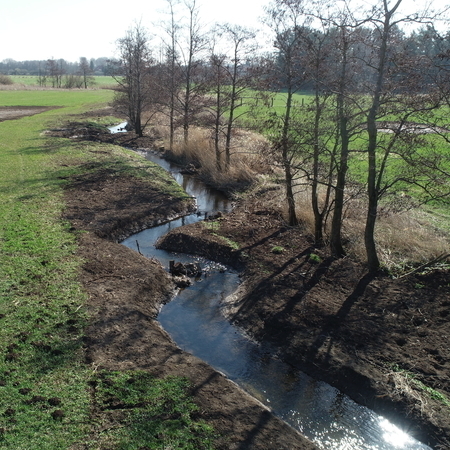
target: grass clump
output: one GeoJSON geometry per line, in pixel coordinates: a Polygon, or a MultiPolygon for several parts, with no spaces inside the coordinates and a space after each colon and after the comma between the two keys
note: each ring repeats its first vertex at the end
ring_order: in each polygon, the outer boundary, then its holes
{"type": "Polygon", "coordinates": [[[112,372],[103,371],[95,376],[97,406],[104,412],[113,411],[116,415],[120,411],[120,422],[126,427],[117,427],[101,438],[114,444],[115,448],[125,450],[142,448],[161,449],[174,448],[182,450],[207,450],[212,449],[212,442],[214,435],[212,428],[203,422],[192,418],[199,409],[192,401],[188,392],[189,386],[187,379],[179,377],[170,377],[159,379],[144,371],[112,372]]]}
{"type": "Polygon", "coordinates": [[[402,369],[396,363],[392,368],[392,372],[388,375],[393,382],[396,390],[399,394],[414,398],[418,402],[422,409],[424,408],[428,401],[429,398],[439,402],[444,406],[450,409],[450,399],[445,395],[433,388],[425,384],[421,381],[417,379],[415,375],[409,371],[402,369]]]}
{"type": "Polygon", "coordinates": [[[0,74],[0,85],[10,85],[14,84],[14,83],[13,79],[9,76],[8,75],[0,74]]]}
{"type": "Polygon", "coordinates": [[[322,258],[318,255],[314,253],[311,253],[309,256],[309,260],[310,262],[318,264],[318,263],[322,262],[322,258]]]}

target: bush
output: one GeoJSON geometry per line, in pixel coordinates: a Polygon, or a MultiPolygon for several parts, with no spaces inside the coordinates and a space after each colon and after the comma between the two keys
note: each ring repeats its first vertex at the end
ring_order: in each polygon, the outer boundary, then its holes
{"type": "Polygon", "coordinates": [[[8,75],[0,74],[0,85],[10,85],[14,84],[13,80],[8,75]]]}

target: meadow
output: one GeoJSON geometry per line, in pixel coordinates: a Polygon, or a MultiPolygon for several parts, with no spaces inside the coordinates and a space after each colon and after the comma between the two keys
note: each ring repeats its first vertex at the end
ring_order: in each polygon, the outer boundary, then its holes
{"type": "MultiPolygon", "coordinates": [[[[29,86],[34,86],[38,87],[39,85],[37,76],[29,75],[10,75],[10,77],[16,85],[29,86]]],[[[93,87],[98,88],[109,88],[114,87],[117,83],[113,77],[109,76],[93,76],[93,87]]],[[[51,86],[51,81],[47,82],[47,86],[51,86]]]]}

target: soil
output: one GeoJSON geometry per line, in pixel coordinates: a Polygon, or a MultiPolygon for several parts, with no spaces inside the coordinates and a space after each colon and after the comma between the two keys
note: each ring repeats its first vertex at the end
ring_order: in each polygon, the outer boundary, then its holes
{"type": "MultiPolygon", "coordinates": [[[[257,339],[269,341],[277,347],[279,357],[315,377],[326,381],[356,400],[389,418],[420,440],[437,449],[450,448],[450,409],[443,402],[423,394],[419,381],[450,398],[450,322],[450,276],[448,271],[438,270],[393,279],[385,275],[368,276],[363,265],[348,258],[334,260],[322,249],[315,249],[310,238],[301,228],[288,228],[278,211],[267,208],[273,191],[261,190],[238,202],[233,212],[216,219],[220,226],[213,231],[199,223],[173,230],[160,244],[164,248],[204,255],[242,270],[243,282],[238,292],[224,303],[224,313],[257,339]],[[229,244],[230,240],[239,245],[238,251],[229,244]]],[[[115,178],[99,173],[94,177],[80,177],[73,181],[66,193],[66,216],[79,232],[79,253],[85,261],[80,279],[89,295],[90,324],[86,332],[86,361],[96,367],[110,369],[144,369],[158,375],[181,375],[189,377],[201,418],[212,424],[221,435],[216,444],[218,449],[314,449],[314,445],[275,417],[264,407],[223,376],[198,359],[180,350],[155,320],[161,303],[169,301],[174,291],[172,280],[159,264],[120,245],[116,241],[142,225],[182,211],[181,205],[163,201],[153,206],[150,200],[155,194],[148,185],[131,177],[115,178]]],[[[151,144],[136,141],[136,147],[151,144]]]]}
{"type": "Polygon", "coordinates": [[[0,121],[19,119],[19,118],[32,115],[37,114],[56,108],[56,107],[32,106],[27,106],[1,107],[0,105],[0,121]]]}
{"type": "Polygon", "coordinates": [[[448,271],[436,270],[395,279],[382,274],[375,276],[368,274],[363,265],[348,258],[334,260],[323,250],[315,248],[310,237],[299,228],[287,228],[279,212],[268,208],[270,192],[258,192],[236,206],[233,212],[216,220],[220,225],[212,230],[201,223],[189,225],[172,231],[157,244],[162,248],[206,256],[241,269],[243,282],[238,293],[227,299],[223,307],[224,314],[258,340],[272,343],[278,350],[278,356],[303,371],[334,386],[358,402],[385,416],[417,438],[435,448],[450,449],[450,408],[420,391],[420,381],[450,399],[450,352],[448,343],[450,335],[450,275],[448,271]],[[240,247],[235,251],[221,236],[230,239],[240,247]]]}

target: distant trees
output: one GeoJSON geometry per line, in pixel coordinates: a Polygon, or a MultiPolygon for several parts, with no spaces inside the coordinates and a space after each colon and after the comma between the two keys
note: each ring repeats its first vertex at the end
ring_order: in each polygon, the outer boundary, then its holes
{"type": "Polygon", "coordinates": [[[45,68],[53,88],[62,88],[62,82],[63,76],[65,72],[63,60],[56,60],[52,58],[47,60],[45,68]]]}
{"type": "MultiPolygon", "coordinates": [[[[47,60],[17,61],[10,59],[6,59],[0,62],[0,73],[11,75],[27,75],[39,77],[38,83],[44,85],[43,80],[47,78],[49,74],[46,71],[47,60]]],[[[91,70],[91,75],[107,75],[107,62],[108,58],[104,57],[92,59],[88,62],[91,70]]],[[[66,74],[73,75],[79,74],[80,66],[80,62],[70,62],[63,59],[56,60],[61,61],[66,74]]]]}

